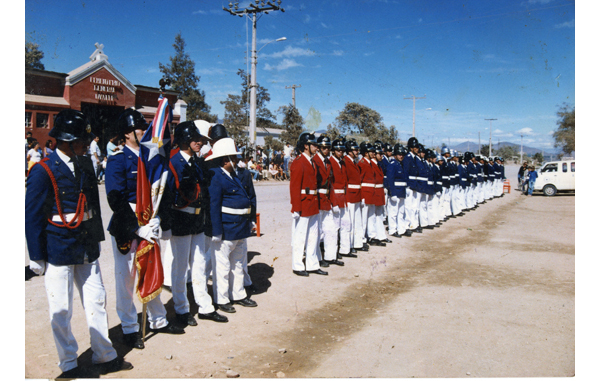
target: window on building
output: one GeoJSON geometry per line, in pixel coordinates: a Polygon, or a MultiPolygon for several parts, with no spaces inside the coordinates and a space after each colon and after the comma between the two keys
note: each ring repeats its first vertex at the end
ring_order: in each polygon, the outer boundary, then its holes
{"type": "Polygon", "coordinates": [[[32,113],[30,112],[25,112],[25,128],[31,128],[32,126],[32,113]]]}
{"type": "Polygon", "coordinates": [[[575,172],[575,162],[571,162],[571,172],[575,172]]]}
{"type": "Polygon", "coordinates": [[[563,172],[567,172],[568,171],[568,167],[567,163],[563,163],[562,166],[562,170],[563,172]]]}
{"type": "Polygon", "coordinates": [[[46,113],[37,113],[36,116],[36,127],[39,128],[47,128],[48,126],[48,121],[49,115],[46,113]]]}

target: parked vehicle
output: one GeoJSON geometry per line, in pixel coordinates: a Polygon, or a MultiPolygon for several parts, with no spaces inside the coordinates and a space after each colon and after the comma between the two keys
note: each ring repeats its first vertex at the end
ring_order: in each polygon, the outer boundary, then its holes
{"type": "Polygon", "coordinates": [[[545,163],[538,171],[538,177],[535,183],[534,191],[542,191],[547,196],[553,196],[558,192],[575,190],[575,160],[566,160],[564,161],[554,161],[545,163]]]}

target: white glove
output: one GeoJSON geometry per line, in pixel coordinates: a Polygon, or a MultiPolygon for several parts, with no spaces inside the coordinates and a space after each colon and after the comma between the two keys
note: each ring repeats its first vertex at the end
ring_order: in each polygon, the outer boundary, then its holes
{"type": "Polygon", "coordinates": [[[300,215],[298,212],[293,212],[292,216],[294,220],[295,220],[299,219],[300,215]]]}
{"type": "Polygon", "coordinates": [[[361,207],[365,207],[366,204],[364,199],[362,199],[361,202],[361,207]]]}
{"type": "Polygon", "coordinates": [[[217,244],[221,242],[222,240],[222,235],[218,235],[216,236],[212,236],[212,241],[213,243],[217,243],[217,244]]]}
{"type": "Polygon", "coordinates": [[[146,241],[153,242],[154,239],[158,239],[159,238],[158,233],[154,231],[155,227],[149,224],[139,228],[136,232],[136,235],[146,240],[146,241]]]}
{"type": "Polygon", "coordinates": [[[333,206],[332,209],[334,213],[339,214],[340,210],[339,206],[333,206]]]}
{"type": "Polygon", "coordinates": [[[30,260],[30,264],[29,266],[32,271],[36,274],[40,276],[44,274],[46,266],[46,261],[42,259],[43,260],[30,260]]]}
{"type": "Polygon", "coordinates": [[[257,227],[256,223],[254,222],[252,222],[252,229],[256,229],[257,227]]]}
{"type": "Polygon", "coordinates": [[[399,198],[396,196],[392,196],[391,198],[394,203],[395,203],[399,202],[399,198]]]}

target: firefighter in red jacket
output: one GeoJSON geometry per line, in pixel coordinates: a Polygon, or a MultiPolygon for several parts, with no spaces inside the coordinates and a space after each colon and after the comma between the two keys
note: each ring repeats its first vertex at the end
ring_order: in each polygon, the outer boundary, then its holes
{"type": "Polygon", "coordinates": [[[346,165],[344,162],[344,156],[345,146],[343,140],[337,139],[332,142],[332,154],[330,158],[332,177],[330,191],[330,197],[336,229],[336,233],[339,232],[339,241],[337,245],[339,256],[351,256],[351,240],[350,236],[352,228],[350,217],[348,211],[346,199],[346,188],[348,183],[346,165]]]}
{"type": "Polygon", "coordinates": [[[368,251],[368,245],[363,243],[364,231],[362,222],[361,203],[361,178],[360,169],[356,163],[359,152],[359,147],[353,139],[345,143],[346,152],[343,161],[346,167],[347,181],[346,193],[347,211],[350,218],[351,225],[350,242],[351,249],[349,256],[355,256],[357,251],[368,251]]]}
{"type": "Polygon", "coordinates": [[[386,246],[386,243],[381,241],[376,238],[376,219],[375,210],[376,202],[375,189],[376,181],[375,168],[377,164],[373,162],[375,155],[375,147],[370,143],[364,141],[361,145],[361,153],[363,157],[358,164],[361,171],[362,218],[363,222],[364,235],[368,243],[375,246],[386,246]]]}
{"type": "Polygon", "coordinates": [[[297,143],[298,158],[291,164],[290,185],[290,195],[292,207],[293,224],[292,245],[292,265],[293,273],[299,276],[307,276],[311,273],[323,275],[328,275],[328,273],[320,269],[318,256],[319,236],[318,226],[319,212],[317,193],[317,182],[316,171],[312,159],[317,150],[316,139],[313,133],[304,132],[300,136],[297,143]],[[304,251],[306,251],[306,266],[302,260],[304,251]]]}
{"type": "Polygon", "coordinates": [[[375,227],[375,240],[388,243],[392,241],[386,237],[384,222],[385,218],[385,210],[386,200],[384,188],[384,178],[385,176],[382,169],[379,165],[384,156],[383,145],[378,143],[374,144],[375,152],[375,157],[371,160],[375,175],[374,199],[375,227]]]}

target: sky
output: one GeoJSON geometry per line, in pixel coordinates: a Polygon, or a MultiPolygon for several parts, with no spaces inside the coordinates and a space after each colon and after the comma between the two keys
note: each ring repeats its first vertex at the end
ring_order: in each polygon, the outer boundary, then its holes
{"type": "MultiPolygon", "coordinates": [[[[413,96],[418,98],[415,103],[415,131],[417,138],[427,146],[454,145],[466,141],[489,143],[491,127],[492,142],[510,142],[524,145],[545,150],[553,150],[552,132],[556,129],[557,111],[563,103],[575,106],[575,3],[569,0],[443,1],[418,0],[304,1],[282,0],[284,10],[260,15],[257,24],[258,55],[257,82],[269,91],[271,98],[268,108],[274,112],[281,106],[293,103],[291,85],[296,85],[296,107],[305,119],[312,106],[321,116],[320,129],[326,129],[348,102],[357,102],[380,113],[386,126],[396,126],[402,141],[413,135],[413,96]],[[285,36],[286,41],[272,41],[285,36]]],[[[27,0],[25,4],[25,39],[40,45],[46,70],[66,73],[87,62],[97,42],[101,43],[110,63],[134,84],[157,87],[160,78],[159,63],[166,64],[174,53],[173,45],[176,34],[181,33],[200,80],[199,88],[204,91],[212,112],[222,118],[225,110],[220,103],[230,94],[239,94],[241,86],[238,69],[249,70],[246,55],[247,44],[252,42],[251,18],[234,16],[223,10],[229,1],[176,1],[168,2],[128,0],[83,1],[65,0],[52,2],[27,0]]],[[[246,8],[250,2],[242,1],[239,8],[246,8]]]]}

